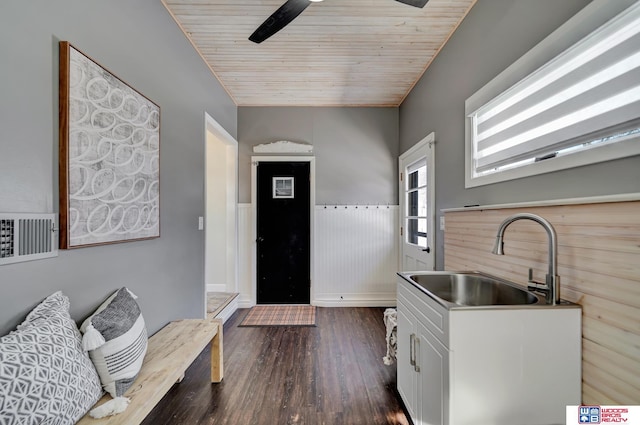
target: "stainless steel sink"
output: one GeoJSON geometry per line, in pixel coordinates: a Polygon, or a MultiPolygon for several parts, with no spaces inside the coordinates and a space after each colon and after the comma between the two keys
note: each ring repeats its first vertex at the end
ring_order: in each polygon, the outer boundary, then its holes
{"type": "Polygon", "coordinates": [[[544,299],[536,294],[520,288],[513,283],[478,272],[416,272],[412,273],[401,273],[399,274],[445,306],[450,307],[449,303],[459,306],[520,306],[544,303],[544,299]]]}

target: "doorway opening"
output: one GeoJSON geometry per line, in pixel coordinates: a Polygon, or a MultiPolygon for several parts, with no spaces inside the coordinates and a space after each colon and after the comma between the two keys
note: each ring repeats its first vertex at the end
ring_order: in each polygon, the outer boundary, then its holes
{"type": "Polygon", "coordinates": [[[205,312],[206,310],[207,292],[226,292],[233,293],[237,292],[238,284],[237,247],[238,241],[237,217],[238,181],[238,143],[231,135],[210,116],[205,113],[205,254],[205,312]]]}

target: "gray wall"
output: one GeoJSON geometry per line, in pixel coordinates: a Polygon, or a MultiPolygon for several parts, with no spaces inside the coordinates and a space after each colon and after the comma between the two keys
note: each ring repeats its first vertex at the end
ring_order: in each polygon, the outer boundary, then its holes
{"type": "Polygon", "coordinates": [[[239,202],[251,202],[251,178],[250,161],[253,146],[280,140],[313,143],[316,162],[316,204],[397,204],[398,108],[386,108],[240,107],[238,111],[239,171],[239,202]]]}
{"type": "Polygon", "coordinates": [[[0,335],[10,331],[34,305],[51,293],[61,289],[71,298],[72,316],[77,320],[86,316],[114,290],[125,285],[137,293],[150,332],[177,318],[203,317],[204,311],[204,232],[197,230],[198,216],[204,215],[204,116],[205,110],[233,135],[237,133],[237,108],[194,50],[158,0],[61,0],[53,2],[46,0],[5,0],[0,3],[0,190],[0,212],[58,212],[57,156],[58,142],[58,40],[68,41],[155,102],[161,107],[161,239],[63,251],[57,258],[0,266],[0,335]]]}
{"type": "MultiPolygon", "coordinates": [[[[434,130],[436,135],[436,210],[460,206],[471,204],[492,204],[640,192],[640,157],[634,157],[469,189],[464,188],[464,101],[586,5],[588,0],[479,0],[400,107],[400,152],[404,151],[434,130]]],[[[443,269],[443,232],[437,233],[437,269],[443,269]]]]}

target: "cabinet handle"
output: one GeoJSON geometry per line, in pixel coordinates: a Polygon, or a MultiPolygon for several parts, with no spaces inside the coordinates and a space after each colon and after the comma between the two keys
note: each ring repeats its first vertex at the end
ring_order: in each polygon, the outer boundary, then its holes
{"type": "Polygon", "coordinates": [[[415,372],[419,373],[420,371],[420,366],[417,360],[419,358],[420,350],[420,339],[418,338],[414,338],[414,368],[415,372]]]}
{"type": "Polygon", "coordinates": [[[410,334],[410,365],[415,367],[416,362],[415,361],[415,334],[411,333],[413,334],[410,334]]]}

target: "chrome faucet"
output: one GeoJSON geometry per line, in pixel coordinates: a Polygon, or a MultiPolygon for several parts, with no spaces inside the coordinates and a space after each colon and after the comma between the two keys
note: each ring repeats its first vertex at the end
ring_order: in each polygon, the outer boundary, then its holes
{"type": "Polygon", "coordinates": [[[549,256],[549,267],[544,284],[533,281],[532,276],[532,269],[529,269],[529,277],[528,281],[533,284],[528,287],[529,290],[536,290],[545,292],[547,303],[554,305],[560,303],[559,278],[557,274],[557,236],[554,228],[547,220],[537,215],[528,213],[519,213],[509,217],[502,222],[498,230],[492,253],[498,255],[504,255],[503,246],[503,239],[506,228],[515,221],[522,219],[527,219],[538,223],[543,226],[547,233],[549,242],[548,248],[549,256]]]}

